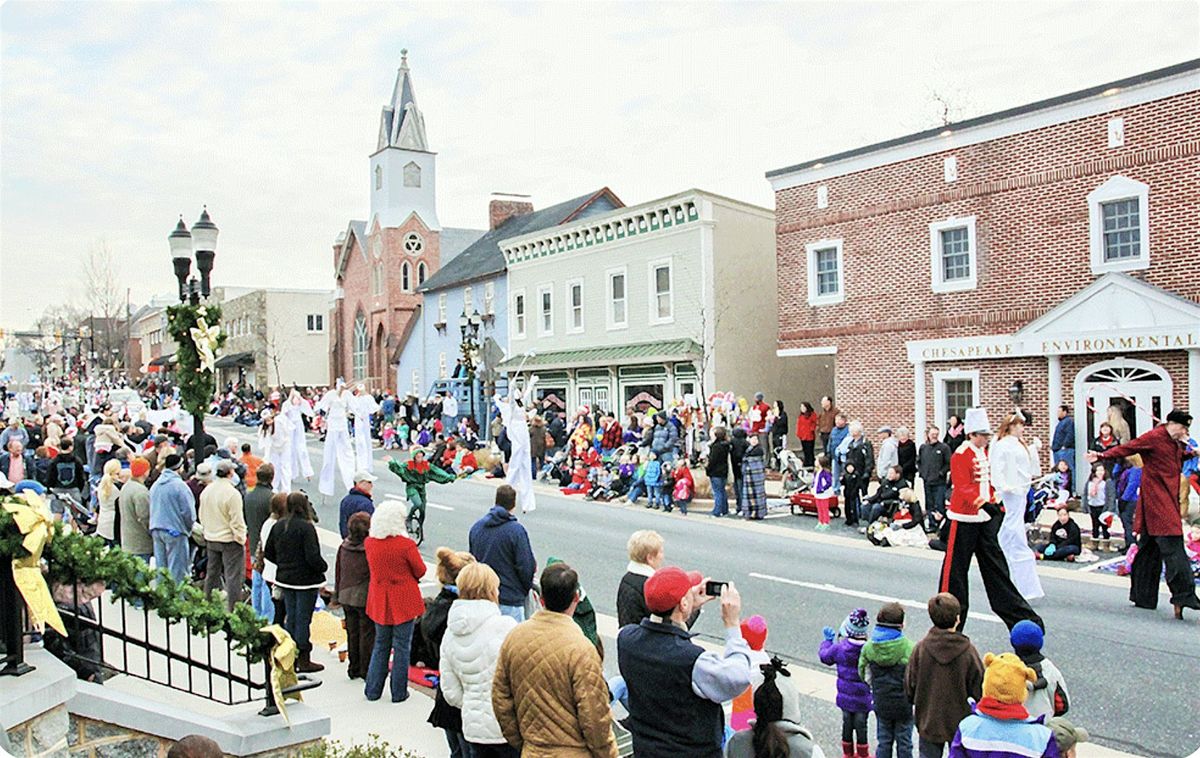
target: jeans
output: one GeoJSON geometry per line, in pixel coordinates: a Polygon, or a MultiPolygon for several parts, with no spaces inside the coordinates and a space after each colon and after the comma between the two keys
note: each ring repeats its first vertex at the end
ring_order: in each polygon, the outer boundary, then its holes
{"type": "Polygon", "coordinates": [[[391,625],[375,624],[375,640],[367,673],[365,691],[366,700],[373,701],[380,699],[385,682],[388,678],[389,656],[391,660],[390,689],[392,703],[402,702],[408,698],[408,668],[414,621],[410,620],[401,624],[391,625]]]}
{"type": "Polygon", "coordinates": [[[842,743],[856,743],[860,745],[868,745],[867,730],[868,712],[852,712],[843,710],[842,743]]]}
{"type": "Polygon", "coordinates": [[[171,536],[166,530],[156,529],[151,532],[153,540],[155,562],[157,567],[166,569],[177,582],[183,581],[189,573],[190,553],[189,537],[185,534],[177,536],[171,536]]]}
{"type": "Polygon", "coordinates": [[[204,584],[205,595],[211,595],[213,590],[223,586],[226,593],[226,606],[230,612],[241,598],[245,572],[245,546],[235,542],[217,542],[209,541],[206,548],[207,566],[204,584]]]}
{"type": "Polygon", "coordinates": [[[500,604],[499,608],[502,615],[512,618],[519,623],[523,622],[525,619],[525,607],[522,605],[508,605],[500,604]]]}
{"type": "Polygon", "coordinates": [[[447,741],[450,751],[450,758],[471,758],[470,747],[461,731],[453,731],[449,729],[444,729],[447,741]]]}
{"type": "Polygon", "coordinates": [[[662,489],[662,485],[648,485],[649,494],[648,495],[648,502],[651,508],[661,506],[663,501],[662,489]]]}
{"type": "Polygon", "coordinates": [[[489,744],[467,743],[470,751],[470,758],[520,758],[521,751],[505,743],[493,744],[489,744]]]}
{"type": "Polygon", "coordinates": [[[841,481],[842,477],[841,462],[835,454],[829,453],[828,455],[832,463],[831,473],[833,480],[833,485],[834,493],[840,495],[842,491],[841,481]]]}
{"type": "Polygon", "coordinates": [[[271,590],[259,571],[253,571],[252,575],[251,596],[251,605],[259,616],[265,619],[274,619],[274,602],[271,596],[271,590]]]}
{"type": "Polygon", "coordinates": [[[1075,448],[1063,448],[1052,452],[1052,460],[1055,468],[1060,461],[1066,460],[1068,464],[1072,486],[1073,494],[1081,490],[1076,475],[1075,448]]]}
{"type": "Polygon", "coordinates": [[[282,588],[282,596],[285,612],[284,628],[294,640],[300,653],[309,653],[312,649],[310,638],[310,627],[318,591],[316,588],[299,590],[282,588]]]}
{"type": "Polygon", "coordinates": [[[1093,539],[1102,539],[1106,540],[1110,539],[1110,533],[1108,527],[1102,522],[1100,517],[1104,512],[1104,506],[1092,506],[1088,505],[1088,511],[1091,518],[1093,539]]]}
{"type": "Polygon", "coordinates": [[[919,737],[918,744],[919,754],[920,758],[943,758],[945,753],[946,743],[927,741],[924,737],[919,737]]]}
{"type": "Polygon", "coordinates": [[[1067,545],[1060,547],[1056,547],[1055,552],[1051,555],[1047,555],[1045,551],[1047,546],[1040,547],[1040,552],[1046,560],[1064,561],[1069,557],[1078,556],[1081,552],[1080,548],[1074,545],[1067,545]]]}
{"type": "Polygon", "coordinates": [[[1133,527],[1134,515],[1137,501],[1120,500],[1118,503],[1118,513],[1124,530],[1125,550],[1127,553],[1129,547],[1135,544],[1133,537],[1133,527]]]}
{"type": "Polygon", "coordinates": [[[710,481],[712,488],[714,505],[712,515],[717,516],[724,516],[728,514],[728,500],[726,491],[727,477],[710,477],[710,481]]]}
{"type": "Polygon", "coordinates": [[[935,511],[944,515],[946,504],[946,485],[944,481],[924,482],[925,506],[925,511],[927,526],[928,530],[936,528],[932,515],[935,511]]]}
{"type": "Polygon", "coordinates": [[[895,720],[880,718],[877,713],[877,741],[876,758],[891,758],[894,743],[896,758],[912,758],[913,748],[912,736],[914,722],[911,717],[904,720],[895,720]]]}
{"type": "Polygon", "coordinates": [[[736,507],[736,511],[738,515],[741,515],[744,508],[743,478],[735,474],[734,479],[734,487],[736,507]]]}
{"type": "Polygon", "coordinates": [[[645,494],[646,490],[646,486],[643,480],[640,479],[633,482],[633,483],[630,487],[628,495],[628,502],[632,504],[636,503],[638,498],[641,494],[645,494]]]}

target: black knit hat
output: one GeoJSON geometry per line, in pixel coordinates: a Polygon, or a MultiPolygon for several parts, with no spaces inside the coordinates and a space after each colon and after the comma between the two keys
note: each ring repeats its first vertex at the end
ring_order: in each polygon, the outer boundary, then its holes
{"type": "Polygon", "coordinates": [[[1172,410],[1167,416],[1166,421],[1169,423],[1177,423],[1187,427],[1191,426],[1193,418],[1189,413],[1181,410],[1172,410]]]}

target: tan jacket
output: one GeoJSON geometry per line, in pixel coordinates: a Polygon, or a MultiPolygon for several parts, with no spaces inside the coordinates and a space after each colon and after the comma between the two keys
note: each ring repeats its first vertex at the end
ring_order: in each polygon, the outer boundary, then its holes
{"type": "Polygon", "coordinates": [[[218,477],[204,488],[200,496],[199,520],[203,526],[205,542],[246,543],[247,528],[244,520],[242,499],[241,495],[228,478],[218,477]]]}
{"type": "Polygon", "coordinates": [[[519,625],[509,633],[500,650],[492,690],[493,709],[508,744],[521,748],[523,758],[617,758],[607,687],[599,654],[570,617],[541,609],[529,620],[519,625]]]}

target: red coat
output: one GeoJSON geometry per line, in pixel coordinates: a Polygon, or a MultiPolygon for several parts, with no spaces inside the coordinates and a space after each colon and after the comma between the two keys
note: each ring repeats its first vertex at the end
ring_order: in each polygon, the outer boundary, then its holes
{"type": "Polygon", "coordinates": [[[811,441],[815,439],[819,417],[814,411],[807,414],[801,414],[797,416],[795,430],[797,438],[802,441],[811,441]]]}
{"type": "Polygon", "coordinates": [[[968,443],[964,443],[951,457],[950,466],[950,473],[953,490],[949,503],[947,516],[952,520],[975,522],[988,520],[987,515],[980,512],[980,508],[983,503],[993,502],[995,496],[990,481],[990,463],[985,449],[981,450],[968,443]],[[988,484],[983,485],[984,478],[988,484]]]}
{"type": "Polygon", "coordinates": [[[424,612],[424,605],[418,581],[425,575],[426,567],[415,543],[405,535],[395,535],[382,539],[367,537],[364,544],[370,575],[366,611],[369,618],[376,623],[386,625],[397,625],[421,616],[424,612]]]}
{"type": "Polygon", "coordinates": [[[763,432],[767,425],[767,416],[771,409],[765,402],[759,402],[751,407],[759,412],[759,419],[751,423],[750,434],[759,434],[763,432]]]}
{"type": "Polygon", "coordinates": [[[1184,444],[1170,437],[1165,425],[1160,425],[1125,444],[1111,448],[1099,454],[1101,460],[1121,458],[1136,454],[1141,456],[1143,464],[1139,499],[1134,518],[1134,531],[1155,536],[1182,536],[1182,521],[1180,516],[1179,493],[1183,458],[1192,456],[1191,452],[1186,453],[1184,444]]]}

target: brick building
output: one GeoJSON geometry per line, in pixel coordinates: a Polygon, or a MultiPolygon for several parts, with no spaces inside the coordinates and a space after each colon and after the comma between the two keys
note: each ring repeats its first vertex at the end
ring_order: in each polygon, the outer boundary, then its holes
{"type": "Polygon", "coordinates": [[[423,116],[418,106],[404,50],[390,102],[382,108],[376,150],[370,157],[370,214],[367,221],[351,220],[333,245],[336,286],[335,303],[331,316],[329,378],[364,382],[374,389],[392,387],[401,353],[414,329],[422,298],[417,289],[438,270],[482,235],[482,230],[441,228],[436,211],[436,154],[429,149],[423,116]]]}
{"type": "Polygon", "coordinates": [[[1200,417],[1200,78],[1200,61],[1194,61],[767,173],[776,195],[779,355],[833,357],[838,404],[868,425],[907,423],[921,429],[977,403],[992,409],[993,424],[1020,393],[1036,434],[1046,439],[1058,404],[1074,407],[1079,448],[1085,448],[1110,404],[1118,404],[1136,435],[1174,408],[1187,408],[1200,417]]]}

